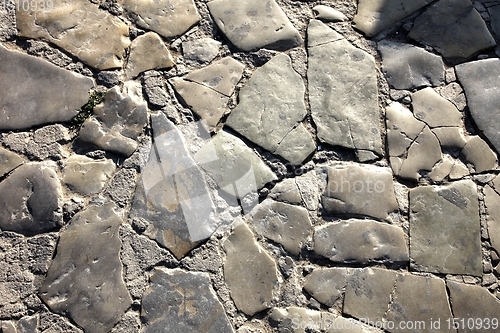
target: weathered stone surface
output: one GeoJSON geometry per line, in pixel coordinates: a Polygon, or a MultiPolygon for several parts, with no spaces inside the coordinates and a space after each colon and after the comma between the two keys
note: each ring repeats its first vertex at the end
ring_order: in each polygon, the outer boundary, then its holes
{"type": "Polygon", "coordinates": [[[424,186],[410,190],[410,254],[412,268],[418,271],[457,274],[466,274],[480,276],[482,272],[481,247],[478,196],[475,184],[469,180],[465,180],[438,187],[424,186]]]}
{"type": "Polygon", "coordinates": [[[309,85],[309,95],[312,117],[317,127],[317,134],[320,141],[333,145],[360,150],[368,150],[378,155],[382,155],[382,146],[379,119],[377,72],[374,58],[367,53],[355,47],[340,35],[319,21],[312,19],[307,29],[308,41],[309,63],[307,74],[309,85]]]}
{"type": "Polygon", "coordinates": [[[363,32],[368,36],[373,36],[386,29],[393,26],[397,22],[428,4],[432,2],[432,0],[379,0],[359,0],[357,13],[354,19],[354,26],[363,32]]]}
{"type": "Polygon", "coordinates": [[[180,269],[169,270],[161,267],[154,269],[150,279],[150,285],[142,299],[141,316],[145,323],[144,332],[147,333],[168,331],[173,333],[192,332],[202,332],[213,333],[226,332],[230,333],[234,331],[217,296],[212,288],[209,275],[205,273],[191,272],[186,272],[180,269]]]}
{"type": "Polygon", "coordinates": [[[61,233],[56,255],[49,269],[44,282],[39,291],[40,296],[52,311],[63,314],[67,314],[79,325],[87,331],[98,332],[109,332],[131,304],[131,299],[122,279],[122,266],[119,256],[121,242],[118,236],[118,230],[123,219],[116,214],[114,204],[109,203],[102,206],[91,206],[76,215],[71,221],[69,227],[61,233]]]}
{"type": "Polygon", "coordinates": [[[409,260],[408,250],[406,244],[405,235],[402,229],[399,227],[375,221],[350,219],[339,223],[330,223],[315,228],[314,236],[314,252],[329,259],[334,262],[365,264],[375,262],[405,262],[409,260]]]}
{"type": "Polygon", "coordinates": [[[323,5],[316,5],[316,6],[312,8],[313,13],[315,16],[315,18],[325,21],[329,22],[333,22],[346,21],[347,17],[341,12],[331,7],[323,5]]]}
{"type": "Polygon", "coordinates": [[[96,160],[80,155],[74,155],[66,160],[62,179],[65,184],[76,191],[85,195],[98,193],[104,187],[106,183],[111,177],[116,169],[116,166],[112,160],[96,160]]]}
{"type": "Polygon", "coordinates": [[[387,138],[389,149],[389,156],[394,157],[403,157],[407,151],[409,147],[423,130],[425,126],[425,124],[414,117],[411,111],[398,102],[394,102],[387,107],[386,113],[387,138]]]}
{"type": "Polygon", "coordinates": [[[210,38],[202,38],[200,39],[190,40],[182,43],[182,50],[185,60],[187,64],[197,64],[201,65],[210,63],[214,58],[218,55],[221,44],[220,42],[210,38]]]}
{"type": "Polygon", "coordinates": [[[302,202],[301,193],[300,195],[299,189],[296,183],[295,179],[287,178],[289,179],[285,179],[273,187],[270,193],[270,197],[275,200],[282,202],[294,204],[301,204],[302,202]]]}
{"type": "Polygon", "coordinates": [[[166,117],[163,113],[151,115],[153,134],[153,146],[151,150],[148,163],[141,171],[142,175],[137,187],[130,216],[145,219],[151,223],[145,233],[149,237],[166,247],[179,259],[187,253],[201,241],[207,239],[212,234],[216,227],[213,215],[214,206],[209,194],[203,175],[186,148],[182,134],[166,117]]]}
{"type": "Polygon", "coordinates": [[[323,329],[328,322],[327,320],[333,320],[333,315],[328,313],[316,311],[309,309],[297,307],[290,307],[286,308],[274,308],[270,314],[269,319],[271,326],[275,327],[275,332],[305,333],[307,331],[323,329]]]}
{"type": "Polygon", "coordinates": [[[0,208],[0,229],[5,230],[14,231],[29,236],[54,230],[60,228],[62,224],[62,199],[61,187],[56,174],[54,170],[51,166],[37,163],[28,163],[19,167],[7,177],[4,181],[0,183],[0,208]]]}
{"type": "Polygon", "coordinates": [[[82,0],[52,0],[52,6],[48,6],[48,2],[38,6],[28,6],[27,10],[21,6],[16,6],[16,21],[19,34],[24,37],[43,39],[55,44],[86,63],[90,66],[101,70],[122,67],[126,48],[131,44],[128,36],[129,30],[127,25],[116,17],[101,9],[94,3],[82,0]]]}
{"type": "Polygon", "coordinates": [[[481,50],[492,47],[496,44],[480,14],[478,13],[469,0],[441,0],[431,6],[421,15],[416,19],[413,27],[408,36],[423,44],[431,46],[439,52],[447,59],[453,61],[460,60],[465,60],[481,50]]]}
{"type": "Polygon", "coordinates": [[[448,155],[444,155],[443,159],[435,165],[435,166],[432,170],[428,175],[432,180],[436,182],[440,182],[444,180],[451,172],[455,163],[454,159],[448,155]]]}
{"type": "Polygon", "coordinates": [[[342,297],[343,291],[347,284],[347,280],[350,270],[346,268],[318,268],[306,277],[306,281],[303,288],[306,291],[317,300],[323,304],[330,307],[334,305],[336,301],[342,297]]]}
{"type": "Polygon", "coordinates": [[[174,61],[168,49],[158,35],[152,32],[149,32],[138,37],[132,41],[130,49],[130,56],[129,56],[125,72],[128,78],[134,78],[142,72],[153,69],[167,69],[174,66],[174,61]]]}
{"type": "Polygon", "coordinates": [[[302,199],[304,206],[309,210],[317,210],[319,203],[319,191],[318,176],[316,170],[312,170],[294,179],[299,189],[302,199]]]}
{"type": "Polygon", "coordinates": [[[463,124],[462,119],[462,115],[453,104],[441,96],[432,88],[426,88],[413,93],[411,97],[412,99],[413,115],[419,120],[427,124],[431,128],[460,126],[463,124]]]}
{"type": "Polygon", "coordinates": [[[273,260],[258,244],[255,239],[252,232],[243,220],[239,219],[232,233],[224,243],[224,248],[227,255],[224,265],[224,271],[225,281],[230,291],[231,296],[238,309],[246,314],[251,316],[270,307],[275,293],[278,287],[278,280],[276,263],[273,260]]]}
{"type": "Polygon", "coordinates": [[[294,164],[299,164],[311,154],[316,148],[315,143],[311,135],[300,122],[304,119],[307,113],[304,101],[305,88],[302,78],[292,67],[291,59],[284,53],[274,57],[263,66],[257,69],[239,94],[239,103],[229,116],[226,124],[253,142],[272,152],[280,155],[287,160],[294,164]]]}
{"type": "Polygon", "coordinates": [[[154,31],[167,38],[171,38],[179,36],[183,34],[196,24],[200,19],[199,15],[193,0],[173,0],[175,1],[165,0],[152,1],[144,0],[140,1],[130,0],[120,0],[119,2],[128,13],[138,26],[154,31]]]}
{"type": "Polygon", "coordinates": [[[475,123],[493,145],[497,152],[500,152],[500,124],[496,121],[492,121],[492,115],[496,115],[500,114],[500,59],[487,59],[485,60],[475,61],[456,66],[457,75],[464,88],[470,112],[475,123]]]}
{"type": "Polygon", "coordinates": [[[6,149],[0,147],[0,177],[2,177],[20,165],[24,163],[24,159],[20,156],[6,149]]]}
{"type": "Polygon", "coordinates": [[[500,254],[500,195],[488,185],[484,187],[484,202],[486,207],[487,213],[487,219],[488,231],[492,247],[500,254]]]}
{"type": "Polygon", "coordinates": [[[462,127],[442,127],[440,128],[435,128],[431,130],[436,136],[442,147],[449,148],[461,149],[465,146],[466,140],[463,131],[462,127]]]}
{"type": "Polygon", "coordinates": [[[241,0],[237,4],[231,0],[214,0],[207,3],[208,7],[218,27],[224,34],[235,46],[244,51],[250,51],[262,48],[281,50],[286,50],[299,45],[303,42],[299,33],[293,26],[285,14],[279,6],[274,0],[264,1],[241,0]]]}
{"type": "Polygon", "coordinates": [[[84,123],[79,133],[79,139],[83,141],[93,143],[99,148],[127,156],[130,156],[138,147],[136,140],[143,130],[147,123],[147,103],[143,100],[142,95],[141,87],[133,81],[129,81],[124,84],[122,92],[118,86],[108,90],[102,103],[96,106],[94,110],[94,116],[87,119],[84,123]]]}
{"type": "Polygon", "coordinates": [[[474,166],[475,172],[479,173],[482,172],[495,169],[497,162],[497,157],[486,142],[478,136],[472,136],[468,138],[468,139],[464,147],[461,152],[469,163],[470,161],[474,166]]]}
{"type": "Polygon", "coordinates": [[[365,215],[383,219],[387,218],[389,213],[398,209],[394,189],[392,174],[388,168],[379,167],[370,165],[346,164],[340,164],[328,168],[328,184],[322,196],[322,201],[324,209],[329,213],[335,213],[355,215],[365,215]]]}
{"type": "Polygon", "coordinates": [[[278,243],[283,245],[284,249],[288,251],[294,255],[298,256],[312,228],[311,222],[309,218],[308,212],[305,208],[291,205],[284,203],[271,200],[265,200],[254,209],[251,214],[253,224],[256,232],[278,243]]]}
{"type": "Polygon", "coordinates": [[[378,48],[381,52],[383,63],[382,69],[390,86],[399,89],[413,89],[428,86],[437,86],[444,82],[445,77],[444,65],[441,57],[428,52],[421,48],[408,44],[385,40],[378,43],[378,48]]]}
{"type": "Polygon", "coordinates": [[[93,87],[93,80],[60,68],[44,60],[15,51],[9,50],[0,44],[0,58],[2,66],[0,70],[0,110],[0,130],[11,130],[26,129],[36,125],[40,125],[53,122],[62,122],[67,121],[74,117],[78,112],[77,110],[87,102],[89,90],[93,87]]]}

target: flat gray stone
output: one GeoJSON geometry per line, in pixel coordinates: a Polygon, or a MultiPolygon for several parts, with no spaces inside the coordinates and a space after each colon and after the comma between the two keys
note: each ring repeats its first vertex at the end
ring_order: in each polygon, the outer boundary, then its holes
{"type": "Polygon", "coordinates": [[[94,115],[85,121],[79,133],[78,138],[82,141],[91,143],[102,149],[129,157],[138,148],[137,138],[143,133],[143,129],[147,124],[147,105],[142,96],[141,86],[133,81],[127,81],[124,85],[122,91],[118,85],[108,90],[102,103],[96,106],[94,110],[94,115]]]}
{"type": "Polygon", "coordinates": [[[2,177],[20,165],[24,163],[24,159],[20,156],[19,155],[8,150],[0,147],[0,177],[2,177]]]}
{"type": "Polygon", "coordinates": [[[441,146],[447,148],[453,148],[461,150],[465,145],[466,141],[462,127],[442,127],[440,128],[435,128],[431,130],[433,134],[435,134],[441,146]]]}
{"type": "Polygon", "coordinates": [[[423,89],[416,92],[411,95],[413,112],[414,116],[419,120],[427,124],[430,128],[443,127],[458,127],[463,125],[462,114],[450,101],[440,96],[433,88],[428,87],[428,88],[423,89]]]}
{"type": "Polygon", "coordinates": [[[385,40],[378,43],[378,48],[382,56],[382,70],[390,86],[397,89],[404,89],[408,90],[428,86],[437,86],[444,82],[445,76],[444,64],[441,58],[421,48],[408,44],[385,40]]]}
{"type": "Polygon", "coordinates": [[[319,191],[318,176],[316,170],[312,170],[304,174],[295,178],[295,181],[299,189],[302,199],[304,206],[309,210],[314,211],[318,208],[319,204],[319,191]]]}
{"type": "Polygon", "coordinates": [[[315,228],[314,235],[314,252],[319,255],[327,258],[334,262],[363,264],[387,262],[406,262],[409,260],[408,249],[406,245],[405,233],[400,227],[379,222],[367,220],[352,219],[336,223],[329,223],[315,228]]]}
{"type": "Polygon", "coordinates": [[[423,44],[431,46],[444,56],[443,57],[450,61],[462,61],[467,59],[478,52],[496,45],[495,41],[489,31],[484,21],[469,0],[441,0],[432,5],[421,15],[415,20],[414,25],[408,36],[413,39],[423,44]]]}
{"type": "Polygon", "coordinates": [[[302,200],[300,192],[295,180],[291,178],[287,178],[282,181],[273,187],[269,195],[273,199],[277,201],[294,204],[301,204],[302,200]]]}
{"type": "Polygon", "coordinates": [[[341,12],[331,7],[323,5],[316,5],[316,6],[312,8],[313,13],[315,17],[315,18],[328,22],[337,22],[346,21],[347,17],[341,12]]]}
{"type": "Polygon", "coordinates": [[[0,118],[0,130],[14,130],[27,129],[33,126],[56,122],[63,122],[68,121],[78,114],[78,109],[87,103],[89,97],[88,92],[94,85],[93,80],[60,68],[44,60],[15,51],[11,51],[0,44],[0,58],[3,64],[0,70],[0,118]]]}
{"type": "Polygon", "coordinates": [[[80,155],[73,155],[65,161],[63,173],[62,181],[72,189],[82,194],[86,195],[95,194],[102,190],[117,168],[115,164],[112,160],[96,160],[80,155]]]}
{"type": "Polygon", "coordinates": [[[321,267],[316,269],[306,277],[306,281],[303,288],[306,291],[317,300],[329,307],[333,306],[343,295],[343,291],[347,284],[347,279],[351,269],[343,268],[325,268],[321,267]]]}
{"type": "Polygon", "coordinates": [[[0,222],[0,228],[3,230],[14,231],[29,236],[56,230],[62,226],[62,196],[61,187],[56,173],[51,166],[38,163],[28,163],[19,167],[10,174],[5,180],[0,183],[0,222]]]}
{"type": "Polygon", "coordinates": [[[228,118],[226,124],[233,129],[253,142],[270,151],[279,155],[294,164],[300,164],[315,150],[316,146],[311,134],[301,124],[307,113],[304,100],[305,86],[301,77],[292,67],[291,59],[285,54],[281,54],[274,57],[264,65],[256,70],[245,86],[239,93],[239,103],[228,118]]]}
{"type": "Polygon", "coordinates": [[[130,48],[130,52],[125,71],[128,78],[133,78],[137,76],[142,72],[154,69],[168,69],[174,66],[174,61],[170,52],[159,36],[152,31],[138,37],[132,41],[130,48]]]}
{"type": "Polygon", "coordinates": [[[454,159],[448,155],[444,155],[442,160],[437,164],[435,166],[432,170],[428,175],[432,180],[436,182],[440,182],[450,175],[455,163],[455,159],[454,159]]]}
{"type": "Polygon", "coordinates": [[[153,270],[150,280],[150,284],[142,299],[141,317],[144,323],[143,332],[147,333],[168,331],[174,333],[197,332],[217,333],[224,332],[230,333],[234,331],[225,313],[224,309],[211,285],[210,277],[207,273],[191,272],[186,272],[180,269],[170,270],[162,267],[158,267],[153,270]]]}
{"type": "Polygon", "coordinates": [[[340,164],[328,168],[328,184],[322,196],[322,200],[323,206],[327,213],[332,213],[354,215],[364,215],[384,219],[388,218],[389,213],[397,210],[398,206],[395,195],[392,174],[390,169],[371,165],[353,164],[340,164]]]}
{"type": "Polygon", "coordinates": [[[182,43],[182,50],[185,62],[188,64],[204,65],[210,63],[219,53],[219,49],[222,44],[220,42],[210,38],[201,38],[199,39],[190,40],[182,43]]]}
{"type": "Polygon", "coordinates": [[[66,314],[86,331],[108,333],[129,307],[132,301],[123,281],[122,276],[122,265],[120,261],[120,254],[121,242],[119,236],[119,227],[123,220],[116,214],[114,203],[109,203],[102,206],[90,206],[73,217],[68,228],[61,233],[55,258],[39,291],[39,295],[52,311],[62,314],[66,314]]]}
{"type": "Polygon", "coordinates": [[[51,0],[51,7],[47,1],[43,6],[27,6],[27,9],[16,5],[16,23],[20,36],[31,38],[39,38],[55,44],[92,67],[102,70],[122,67],[126,49],[130,46],[129,29],[126,23],[106,11],[99,8],[97,4],[82,0],[51,0]]]}
{"type": "Polygon", "coordinates": [[[243,220],[239,218],[235,223],[235,227],[232,233],[224,243],[224,249],[227,255],[224,264],[224,277],[232,298],[237,308],[246,314],[251,316],[270,307],[279,285],[276,264],[266,251],[258,244],[251,231],[243,220]]]}
{"type": "Polygon", "coordinates": [[[403,157],[410,146],[423,130],[425,126],[425,124],[414,117],[411,111],[401,104],[397,102],[393,102],[387,107],[386,112],[387,139],[389,150],[389,157],[403,157]]]}
{"type": "Polygon", "coordinates": [[[451,274],[465,274],[478,276],[482,275],[482,265],[478,194],[475,184],[469,180],[465,180],[438,187],[423,186],[410,190],[410,247],[411,267],[418,271],[451,274]]]}
{"type": "Polygon", "coordinates": [[[359,0],[358,4],[357,13],[354,18],[354,27],[362,31],[368,36],[374,36],[383,30],[389,28],[402,19],[423,7],[432,2],[432,0],[359,0]]]}
{"type": "Polygon", "coordinates": [[[318,139],[331,145],[355,149],[359,151],[370,151],[378,155],[382,155],[382,144],[381,139],[378,100],[377,71],[374,58],[367,53],[355,47],[340,35],[318,20],[311,20],[307,29],[309,61],[307,76],[309,84],[309,95],[312,117],[317,127],[317,133],[318,139]]]}
{"type": "Polygon", "coordinates": [[[484,202],[486,207],[487,215],[487,219],[488,231],[491,244],[493,248],[500,254],[500,195],[487,184],[484,188],[484,202]]]}
{"type": "Polygon", "coordinates": [[[200,16],[194,3],[193,0],[168,0],[146,1],[124,0],[119,0],[119,2],[128,13],[134,22],[139,26],[146,29],[154,31],[163,36],[170,39],[181,35],[186,32],[200,20],[200,16]]]}
{"type": "Polygon", "coordinates": [[[475,172],[478,173],[495,169],[497,165],[497,157],[496,155],[485,141],[478,136],[472,136],[468,138],[468,139],[464,147],[461,152],[464,156],[466,160],[474,165],[475,172]]]}
{"type": "Polygon", "coordinates": [[[485,60],[475,61],[456,66],[456,72],[459,79],[464,88],[470,112],[475,123],[488,139],[491,143],[497,152],[500,152],[500,124],[491,117],[497,117],[500,113],[500,59],[487,59],[485,60]]]}
{"type": "Polygon", "coordinates": [[[493,31],[497,38],[500,38],[500,5],[497,3],[493,3],[492,6],[488,7],[488,12],[490,16],[490,23],[493,31]]]}
{"type": "Polygon", "coordinates": [[[237,3],[231,0],[214,0],[207,3],[210,12],[218,27],[230,41],[238,48],[244,51],[251,51],[263,48],[278,50],[286,50],[294,47],[300,45],[303,41],[299,33],[294,27],[284,12],[274,0],[261,0],[257,1],[247,0],[242,0],[237,3]]]}

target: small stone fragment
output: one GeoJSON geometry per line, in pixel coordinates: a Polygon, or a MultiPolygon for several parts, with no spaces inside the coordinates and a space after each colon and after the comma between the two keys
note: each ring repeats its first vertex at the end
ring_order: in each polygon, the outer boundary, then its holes
{"type": "Polygon", "coordinates": [[[487,184],[484,188],[484,200],[487,212],[487,221],[489,237],[493,248],[500,253],[500,195],[487,184]]]}
{"type": "Polygon", "coordinates": [[[328,313],[316,311],[309,309],[297,307],[289,307],[287,308],[273,308],[273,309],[269,316],[269,320],[272,326],[276,327],[274,331],[279,332],[302,333],[309,332],[313,330],[319,330],[320,325],[323,327],[332,319],[333,315],[328,313]]]}
{"type": "Polygon", "coordinates": [[[454,165],[449,175],[451,180],[455,180],[460,179],[464,177],[469,175],[469,171],[468,169],[461,161],[457,160],[456,160],[454,165]]]}
{"type": "Polygon", "coordinates": [[[184,59],[187,64],[191,64],[204,65],[209,63],[219,54],[219,50],[221,43],[213,39],[209,38],[200,38],[202,39],[190,40],[182,43],[182,48],[184,59]]]}
{"type": "Polygon", "coordinates": [[[279,183],[272,189],[270,193],[270,197],[275,200],[282,202],[294,204],[301,204],[302,200],[300,192],[295,180],[296,179],[288,178],[279,183]]]}
{"type": "Polygon", "coordinates": [[[142,72],[153,69],[168,69],[174,66],[174,61],[168,49],[158,35],[152,31],[138,37],[131,42],[130,54],[125,71],[128,78],[134,78],[142,72]]]}
{"type": "Polygon", "coordinates": [[[467,141],[462,151],[461,152],[469,163],[470,161],[474,166],[475,172],[478,173],[486,171],[495,169],[497,162],[497,157],[486,142],[478,136],[471,136],[467,141]]]}
{"type": "Polygon", "coordinates": [[[442,147],[449,148],[457,149],[461,150],[465,146],[466,140],[461,127],[442,127],[440,128],[435,128],[431,130],[436,136],[442,147]]]}
{"type": "Polygon", "coordinates": [[[312,170],[294,179],[299,189],[302,200],[306,208],[309,210],[315,211],[318,208],[319,202],[318,203],[319,195],[318,176],[316,170],[312,170]]]}
{"type": "Polygon", "coordinates": [[[455,160],[448,155],[445,155],[441,161],[437,164],[436,165],[429,174],[428,174],[431,179],[436,182],[440,182],[444,180],[451,172],[455,164],[455,160]]]}
{"type": "Polygon", "coordinates": [[[110,160],[96,160],[80,155],[74,155],[66,160],[62,178],[63,182],[71,188],[82,194],[87,195],[98,193],[104,187],[106,183],[111,177],[116,169],[116,165],[110,160]]]}
{"type": "Polygon", "coordinates": [[[406,154],[409,147],[423,130],[425,126],[425,124],[414,117],[411,111],[398,102],[394,102],[387,107],[386,113],[387,138],[389,149],[389,155],[392,157],[402,157],[406,154]]]}
{"type": "Polygon", "coordinates": [[[20,165],[24,163],[24,159],[20,156],[6,149],[0,147],[0,177],[2,177],[20,165]]]}
{"type": "Polygon", "coordinates": [[[318,268],[306,277],[306,282],[303,287],[310,295],[323,304],[329,307],[333,306],[336,301],[342,297],[343,291],[347,284],[347,279],[349,271],[345,268],[318,268]]]}
{"type": "Polygon", "coordinates": [[[324,21],[331,22],[336,22],[345,21],[348,19],[347,18],[344,14],[337,10],[331,7],[323,5],[318,5],[312,8],[312,10],[315,17],[316,18],[324,21]]]}
{"type": "Polygon", "coordinates": [[[412,101],[413,113],[415,117],[425,123],[431,128],[461,126],[462,124],[462,115],[453,104],[441,96],[431,88],[425,88],[412,94],[412,101]]]}

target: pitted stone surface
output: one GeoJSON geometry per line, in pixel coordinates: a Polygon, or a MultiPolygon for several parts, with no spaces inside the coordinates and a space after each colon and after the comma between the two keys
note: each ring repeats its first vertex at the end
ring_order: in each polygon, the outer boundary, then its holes
{"type": "Polygon", "coordinates": [[[61,313],[66,313],[79,325],[87,331],[98,332],[109,332],[131,304],[131,299],[122,278],[122,266],[119,256],[121,242],[118,236],[118,229],[123,220],[115,211],[115,204],[109,203],[102,206],[91,206],[74,216],[70,223],[69,227],[62,232],[57,248],[57,253],[49,269],[43,284],[39,291],[39,295],[54,312],[61,313]]]}
{"type": "Polygon", "coordinates": [[[486,142],[478,136],[470,136],[463,148],[461,152],[464,156],[466,160],[474,165],[475,172],[478,173],[490,170],[494,170],[497,165],[497,157],[486,142]]]}
{"type": "Polygon", "coordinates": [[[55,44],[86,63],[90,66],[102,70],[107,69],[118,68],[122,66],[126,48],[131,44],[128,36],[129,30],[127,25],[121,20],[98,7],[95,3],[83,0],[54,0],[39,5],[23,7],[16,5],[16,22],[20,36],[43,39],[55,44]]]}
{"type": "Polygon", "coordinates": [[[318,139],[331,145],[361,150],[368,150],[378,155],[382,155],[382,146],[379,119],[377,76],[375,61],[372,56],[350,44],[347,40],[324,24],[316,20],[312,20],[307,28],[308,41],[309,63],[307,74],[309,85],[309,99],[311,107],[312,118],[316,124],[318,139]]]}
{"type": "Polygon", "coordinates": [[[130,49],[130,56],[129,56],[126,68],[126,73],[127,77],[132,78],[138,75],[142,72],[153,69],[167,69],[174,66],[174,61],[170,52],[161,39],[156,33],[150,32],[138,37],[132,41],[130,49]]]}
{"type": "Polygon", "coordinates": [[[306,291],[317,300],[323,304],[330,307],[334,305],[336,301],[342,297],[344,288],[346,287],[348,277],[351,273],[351,269],[343,268],[316,268],[311,274],[307,275],[303,289],[306,291]]]}
{"type": "Polygon", "coordinates": [[[2,177],[20,165],[24,163],[24,159],[20,156],[6,149],[0,147],[0,177],[2,177]]]}
{"type": "MultiPolygon", "coordinates": [[[[500,195],[493,189],[488,185],[484,187],[484,202],[486,207],[487,215],[487,219],[488,231],[490,239],[493,248],[500,254],[500,195]]],[[[495,187],[498,192],[499,188],[495,187]]]]}
{"type": "Polygon", "coordinates": [[[94,194],[102,190],[106,183],[111,177],[116,169],[115,164],[110,160],[96,160],[80,155],[73,155],[67,159],[65,165],[63,173],[62,181],[72,189],[84,195],[94,194]]]}
{"type": "Polygon", "coordinates": [[[182,43],[182,50],[185,60],[187,64],[207,64],[211,62],[218,55],[221,44],[220,42],[210,38],[202,38],[200,39],[190,40],[182,43]]]}
{"type": "Polygon", "coordinates": [[[413,93],[411,97],[412,99],[413,115],[419,120],[427,124],[431,128],[461,126],[462,124],[462,115],[453,104],[441,96],[432,88],[426,88],[413,93]]]}

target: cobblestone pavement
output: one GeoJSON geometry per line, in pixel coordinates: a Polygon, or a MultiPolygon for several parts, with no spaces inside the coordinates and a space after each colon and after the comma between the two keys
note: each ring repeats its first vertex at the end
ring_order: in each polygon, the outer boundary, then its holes
{"type": "Polygon", "coordinates": [[[500,332],[500,179],[497,154],[500,145],[500,0],[335,0],[325,1],[255,0],[1,0],[0,9],[0,328],[4,333],[53,332],[227,332],[250,333],[277,332],[500,332]]]}

